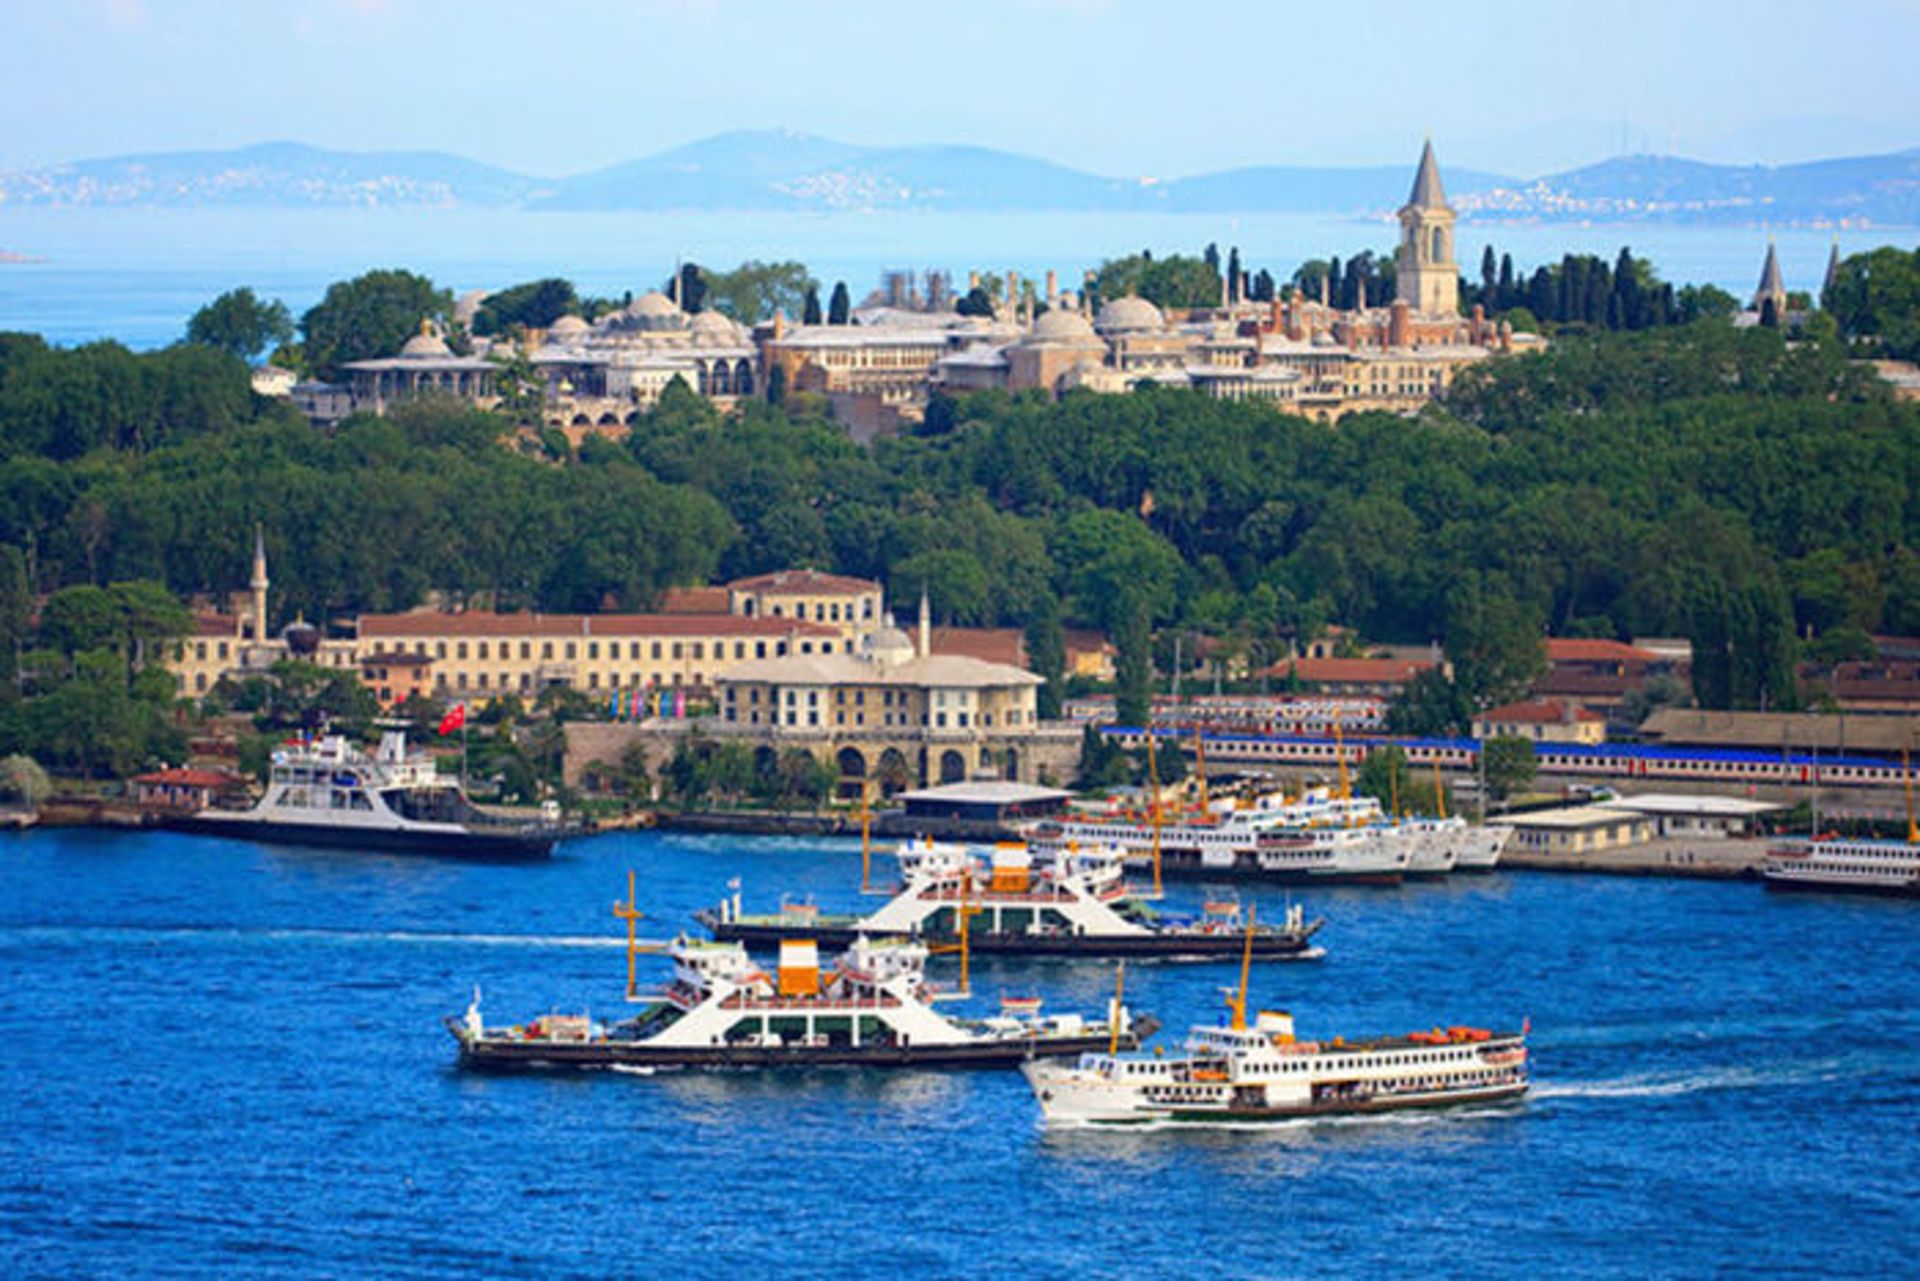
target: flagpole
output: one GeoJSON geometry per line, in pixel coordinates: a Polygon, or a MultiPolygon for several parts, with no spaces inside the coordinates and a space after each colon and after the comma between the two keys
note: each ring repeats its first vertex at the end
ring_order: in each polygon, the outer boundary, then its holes
{"type": "Polygon", "coordinates": [[[462,750],[460,788],[464,796],[468,790],[468,783],[467,779],[468,769],[467,738],[467,729],[463,703],[462,708],[463,713],[460,726],[461,734],[461,746],[462,750]]]}

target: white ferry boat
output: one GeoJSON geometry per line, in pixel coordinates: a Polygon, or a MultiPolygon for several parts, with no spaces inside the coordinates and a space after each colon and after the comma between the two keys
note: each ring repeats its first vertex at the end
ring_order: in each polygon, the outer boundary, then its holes
{"type": "Polygon", "coordinates": [[[348,848],[507,859],[546,858],[566,831],[552,808],[536,821],[509,820],[488,814],[474,806],[456,784],[438,774],[433,759],[424,752],[408,753],[403,732],[387,731],[374,754],[368,755],[337,734],[288,744],[273,753],[267,791],[251,809],[209,808],[165,820],[168,827],[202,834],[348,848]]]}
{"type": "Polygon", "coordinates": [[[1248,874],[1285,881],[1320,883],[1397,883],[1409,872],[1414,846],[1412,834],[1372,820],[1381,816],[1377,801],[1337,797],[1327,788],[1316,788],[1293,800],[1268,796],[1246,803],[1227,803],[1196,813],[1177,813],[1171,818],[1116,809],[1105,815],[1042,820],[1026,827],[1023,833],[1036,850],[1054,850],[1076,846],[1113,845],[1125,850],[1131,864],[1145,865],[1156,857],[1169,873],[1248,874]]]}
{"type": "Polygon", "coordinates": [[[1150,1057],[1091,1052],[1075,1063],[1032,1062],[1022,1068],[1048,1123],[1107,1125],[1248,1123],[1498,1102],[1522,1097],[1528,1088],[1526,1032],[1496,1032],[1464,1027],[1356,1040],[1303,1041],[1295,1037],[1290,1015],[1262,1010],[1251,1027],[1242,1018],[1224,1026],[1195,1028],[1182,1056],[1150,1057]]]}
{"type": "Polygon", "coordinates": [[[1769,850],[1761,873],[1768,888],[1778,890],[1834,891],[1920,897],[1920,844],[1900,840],[1844,838],[1830,835],[1782,842],[1769,850]]]}
{"type": "Polygon", "coordinates": [[[782,942],[778,969],[771,974],[756,965],[742,944],[681,939],[668,946],[674,963],[673,981],[661,992],[644,994],[629,986],[628,999],[641,1004],[638,1014],[606,1025],[585,1014],[545,1016],[512,1026],[488,1027],[481,1017],[478,992],[462,1018],[446,1018],[464,1066],[487,1069],[864,1066],[1008,1066],[1039,1056],[1134,1048],[1157,1027],[1149,1017],[1133,1018],[1116,993],[1104,1020],[1069,1014],[1043,1016],[1032,998],[1005,1003],[998,1016],[974,1020],[948,1018],[933,1007],[938,997],[923,976],[928,947],[913,941],[857,939],[830,971],[820,972],[817,945],[799,939],[782,942]]]}
{"type": "Polygon", "coordinates": [[[1296,1037],[1290,1014],[1262,1010],[1250,1027],[1246,1015],[1250,955],[1243,953],[1239,989],[1230,999],[1232,1016],[1225,1025],[1194,1028],[1181,1056],[1130,1056],[1113,1051],[1085,1053],[1076,1063],[1027,1063],[1022,1069],[1048,1123],[1106,1125],[1251,1123],[1503,1101],[1521,1097],[1528,1088],[1527,1026],[1507,1034],[1463,1026],[1356,1040],[1303,1041],[1296,1037]]]}
{"type": "MultiPolygon", "coordinates": [[[[785,905],[776,913],[744,914],[738,893],[697,917],[719,940],[763,946],[801,937],[841,946],[860,936],[903,936],[939,946],[957,942],[964,933],[973,952],[1033,955],[1192,958],[1239,955],[1244,929],[1237,902],[1210,903],[1199,917],[1179,917],[1159,912],[1125,883],[1123,851],[1113,846],[1062,848],[1036,859],[1026,846],[1006,843],[980,853],[963,846],[926,841],[904,843],[897,852],[903,883],[885,904],[865,915],[822,915],[808,905],[785,905]]],[[[1311,959],[1322,954],[1310,941],[1323,922],[1305,920],[1303,910],[1295,904],[1281,927],[1260,927],[1253,936],[1254,953],[1264,957],[1311,959]]]]}

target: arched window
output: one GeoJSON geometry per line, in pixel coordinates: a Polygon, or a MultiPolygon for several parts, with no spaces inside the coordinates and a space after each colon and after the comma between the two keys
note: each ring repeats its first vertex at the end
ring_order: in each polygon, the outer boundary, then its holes
{"type": "Polygon", "coordinates": [[[1447,260],[1444,246],[1444,229],[1440,227],[1434,227],[1431,233],[1431,258],[1437,262],[1447,260]]]}

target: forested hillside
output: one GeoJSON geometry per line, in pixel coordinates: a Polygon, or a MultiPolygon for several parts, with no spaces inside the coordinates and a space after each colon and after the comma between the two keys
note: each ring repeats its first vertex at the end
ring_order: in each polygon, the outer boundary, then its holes
{"type": "Polygon", "coordinates": [[[1777,648],[1796,635],[1920,630],[1920,408],[1895,403],[1830,341],[1787,347],[1777,332],[1703,323],[1640,333],[1561,338],[1548,353],[1495,362],[1462,378],[1449,403],[1416,419],[1355,415],[1334,426],[1169,389],[1112,397],[937,399],[920,434],[860,448],[804,398],[727,417],[677,389],[623,442],[593,441],[575,457],[553,457],[494,417],[433,403],[318,434],[281,405],[252,397],[239,361],[187,347],[138,357],[108,345],[59,352],[18,336],[0,340],[0,540],[25,552],[35,590],[152,577],[181,594],[240,587],[254,522],[265,525],[279,607],[311,616],[408,606],[432,589],[485,594],[504,608],[644,608],[664,586],[803,563],[885,579],[898,600],[928,589],[943,620],[1037,627],[1083,622],[1124,634],[1179,624],[1270,655],[1284,633],[1340,620],[1379,640],[1442,640],[1463,653],[1492,618],[1514,633],[1688,634],[1731,647],[1777,648]]]}

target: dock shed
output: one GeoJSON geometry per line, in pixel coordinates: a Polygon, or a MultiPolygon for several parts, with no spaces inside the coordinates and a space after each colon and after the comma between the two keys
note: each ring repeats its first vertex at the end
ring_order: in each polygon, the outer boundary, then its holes
{"type": "Polygon", "coordinates": [[[1653,821],[1656,836],[1695,839],[1718,839],[1754,836],[1757,821],[1764,816],[1787,812],[1791,805],[1713,795],[1696,795],[1672,793],[1644,793],[1601,801],[1597,807],[1640,815],[1653,821]]]}
{"type": "Polygon", "coordinates": [[[1645,814],[1597,805],[1583,805],[1513,814],[1490,819],[1489,825],[1503,825],[1514,829],[1513,843],[1517,850],[1551,854],[1583,854],[1645,844],[1654,837],[1655,821],[1645,814]]]}
{"type": "Polygon", "coordinates": [[[1008,781],[975,781],[948,784],[899,793],[897,799],[903,803],[907,820],[954,820],[995,825],[1056,814],[1063,811],[1072,793],[1059,789],[1008,781]]]}

